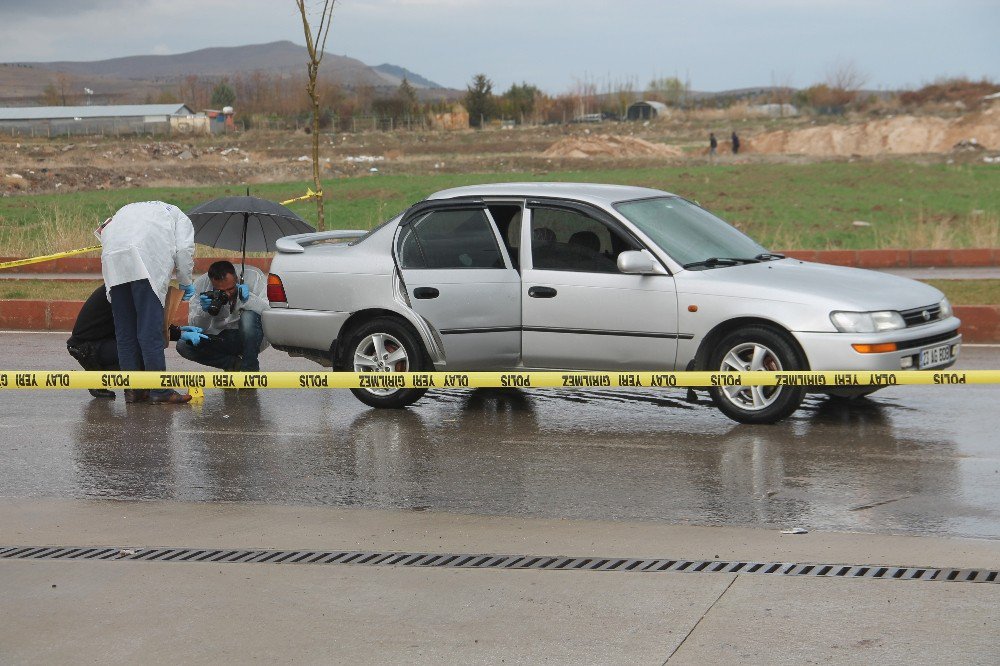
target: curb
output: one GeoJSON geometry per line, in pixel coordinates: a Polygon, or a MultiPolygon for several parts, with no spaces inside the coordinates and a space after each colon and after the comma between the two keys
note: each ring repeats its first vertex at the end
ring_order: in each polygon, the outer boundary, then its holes
{"type": "MultiPolygon", "coordinates": [[[[33,300],[0,300],[0,330],[37,331],[70,331],[83,304],[83,301],[33,300]]],[[[963,335],[963,341],[969,343],[1000,343],[1000,306],[990,306],[954,306],[955,315],[963,321],[960,331],[963,335]]],[[[174,321],[188,321],[188,303],[180,302],[174,321]]]]}
{"type": "MultiPolygon", "coordinates": [[[[806,261],[861,268],[914,268],[937,267],[977,267],[1000,266],[1000,248],[969,248],[965,249],[935,249],[915,250],[893,249],[875,250],[792,250],[782,251],[786,256],[806,261]]],[[[87,273],[96,274],[101,272],[100,257],[67,257],[46,262],[13,268],[6,270],[16,273],[87,273]]],[[[234,261],[235,257],[195,258],[195,272],[206,272],[210,264],[220,259],[234,261]]],[[[246,263],[268,272],[271,261],[270,257],[247,258],[246,263]]],[[[0,257],[0,263],[16,260],[20,257],[0,257]]]]}
{"type": "Polygon", "coordinates": [[[1000,265],[1000,248],[970,248],[972,249],[910,250],[901,249],[867,250],[790,250],[781,252],[790,257],[806,261],[859,268],[914,268],[937,267],[979,267],[1000,265]]]}
{"type": "MultiPolygon", "coordinates": [[[[45,300],[0,300],[0,330],[35,331],[71,331],[85,301],[45,300]]],[[[186,322],[188,318],[188,303],[182,301],[177,307],[176,320],[186,322]]]]}

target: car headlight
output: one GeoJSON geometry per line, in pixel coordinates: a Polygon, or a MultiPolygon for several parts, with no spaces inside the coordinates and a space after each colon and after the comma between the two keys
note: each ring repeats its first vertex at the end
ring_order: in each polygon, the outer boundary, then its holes
{"type": "Polygon", "coordinates": [[[953,316],[953,310],[951,305],[948,299],[944,298],[939,304],[940,312],[939,319],[945,319],[949,318],[953,316]]]}
{"type": "Polygon", "coordinates": [[[839,332],[864,333],[873,333],[893,330],[904,329],[906,324],[903,318],[897,311],[858,312],[836,311],[830,314],[830,319],[839,332]]]}

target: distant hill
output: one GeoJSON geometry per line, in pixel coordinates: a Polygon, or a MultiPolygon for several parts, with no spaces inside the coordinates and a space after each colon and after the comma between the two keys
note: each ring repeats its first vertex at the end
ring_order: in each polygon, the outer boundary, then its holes
{"type": "Polygon", "coordinates": [[[409,83],[416,88],[437,89],[444,89],[444,87],[402,67],[386,63],[373,67],[373,69],[397,84],[398,86],[405,77],[409,83]]]}
{"type": "MultiPolygon", "coordinates": [[[[45,87],[59,74],[69,78],[76,88],[92,80],[106,90],[126,89],[125,83],[141,86],[160,86],[193,75],[204,78],[218,78],[259,71],[282,75],[301,75],[305,73],[308,56],[306,49],[290,41],[280,41],[271,43],[233,47],[217,47],[170,55],[130,56],[97,61],[24,62],[0,64],[0,79],[7,85],[0,89],[0,99],[23,98],[41,94],[45,87]]],[[[404,75],[416,88],[444,90],[441,86],[400,66],[386,64],[373,68],[354,58],[327,53],[324,57],[320,71],[321,77],[349,88],[369,86],[379,89],[396,89],[404,75]]]]}

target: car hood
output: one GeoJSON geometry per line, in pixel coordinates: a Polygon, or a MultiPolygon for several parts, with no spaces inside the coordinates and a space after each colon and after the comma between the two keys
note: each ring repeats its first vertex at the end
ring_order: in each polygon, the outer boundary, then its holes
{"type": "Polygon", "coordinates": [[[917,281],[875,271],[813,263],[792,259],[785,259],[752,264],[695,271],[682,271],[676,275],[678,293],[719,295],[815,305],[833,309],[861,311],[890,310],[904,310],[936,304],[944,295],[935,288],[917,281]]]}

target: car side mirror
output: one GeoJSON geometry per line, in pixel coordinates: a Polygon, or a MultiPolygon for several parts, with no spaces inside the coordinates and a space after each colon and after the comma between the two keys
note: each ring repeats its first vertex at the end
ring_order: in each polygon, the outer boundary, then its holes
{"type": "Polygon", "coordinates": [[[651,274],[658,274],[661,272],[652,257],[642,251],[623,251],[618,255],[617,262],[618,269],[623,273],[644,275],[651,274]]]}

